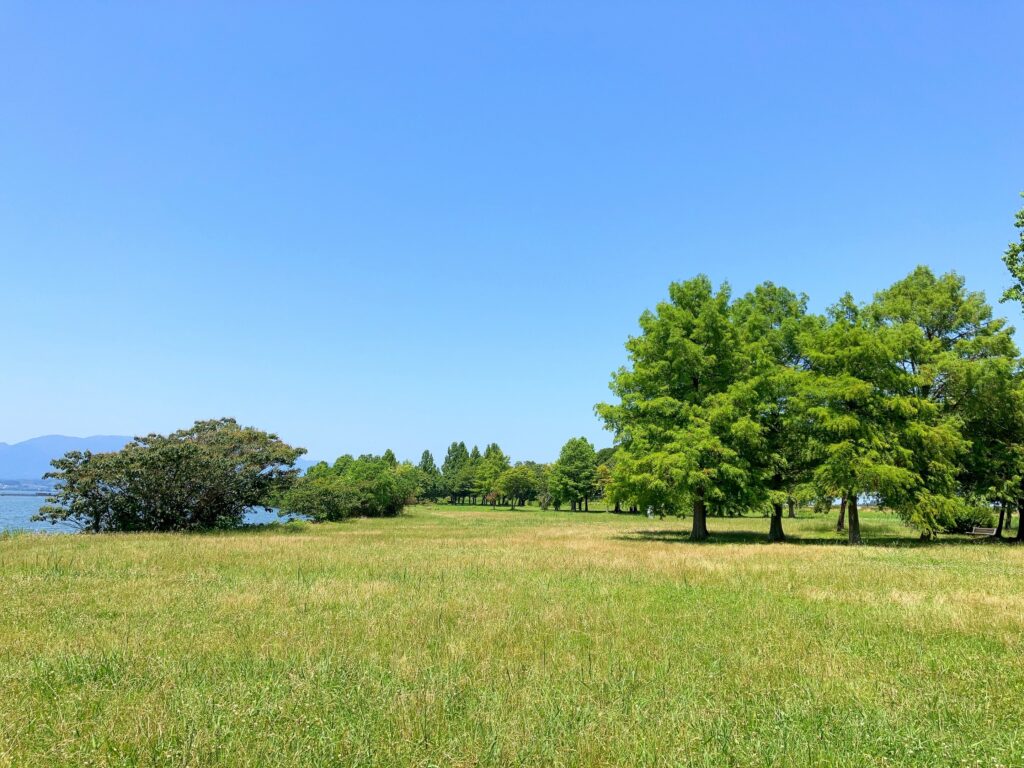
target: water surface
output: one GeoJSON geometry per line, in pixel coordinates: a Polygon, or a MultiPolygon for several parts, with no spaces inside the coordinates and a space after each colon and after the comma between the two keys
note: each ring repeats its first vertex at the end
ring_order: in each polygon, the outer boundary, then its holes
{"type": "MultiPolygon", "coordinates": [[[[48,522],[32,521],[32,517],[45,502],[45,497],[20,495],[0,494],[0,531],[11,530],[21,530],[68,533],[78,530],[73,525],[62,523],[55,525],[48,522]]],[[[246,514],[245,524],[250,525],[282,521],[275,511],[267,511],[260,507],[246,514]]]]}

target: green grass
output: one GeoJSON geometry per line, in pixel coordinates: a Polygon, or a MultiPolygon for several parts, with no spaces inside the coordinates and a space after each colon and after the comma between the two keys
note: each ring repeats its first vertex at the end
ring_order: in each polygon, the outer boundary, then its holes
{"type": "Polygon", "coordinates": [[[887,515],[867,513],[863,525],[868,546],[843,547],[823,517],[784,521],[794,543],[762,544],[767,519],[710,520],[715,542],[691,546],[683,536],[689,522],[597,514],[418,507],[402,518],[211,535],[8,536],[0,544],[0,766],[165,765],[169,766],[772,765],[1024,765],[1024,546],[965,540],[923,545],[887,515]]]}

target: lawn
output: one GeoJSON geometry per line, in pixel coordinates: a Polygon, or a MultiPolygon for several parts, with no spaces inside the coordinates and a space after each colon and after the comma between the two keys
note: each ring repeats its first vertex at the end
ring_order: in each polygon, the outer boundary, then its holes
{"type": "Polygon", "coordinates": [[[952,539],[925,546],[889,515],[864,514],[865,547],[846,547],[832,531],[834,517],[785,520],[790,543],[762,544],[767,519],[709,520],[713,541],[700,545],[686,542],[687,521],[581,513],[416,507],[401,518],[206,535],[8,536],[0,540],[0,766],[283,766],[900,765],[1023,765],[1024,750],[1024,546],[952,539]]]}

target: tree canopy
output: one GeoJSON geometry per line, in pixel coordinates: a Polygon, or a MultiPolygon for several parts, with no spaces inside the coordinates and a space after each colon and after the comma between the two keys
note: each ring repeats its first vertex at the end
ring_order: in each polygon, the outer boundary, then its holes
{"type": "Polygon", "coordinates": [[[248,508],[266,505],[293,484],[299,472],[293,464],[306,451],[287,445],[275,435],[250,427],[240,427],[234,419],[198,421],[192,427],[166,435],[152,434],[134,439],[120,451],[109,453],[71,452],[52,462],[53,470],[46,476],[56,480],[56,490],[36,518],[53,522],[68,522],[89,531],[194,530],[239,526],[248,508]]]}

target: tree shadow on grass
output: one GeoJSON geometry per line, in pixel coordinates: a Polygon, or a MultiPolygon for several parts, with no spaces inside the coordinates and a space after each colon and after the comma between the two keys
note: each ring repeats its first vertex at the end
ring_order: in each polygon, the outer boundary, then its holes
{"type": "MultiPolygon", "coordinates": [[[[642,529],[615,536],[617,540],[637,543],[652,542],[691,544],[695,546],[733,544],[841,546],[850,546],[847,538],[840,533],[834,536],[787,534],[783,542],[769,542],[765,532],[737,530],[711,532],[707,540],[691,543],[688,531],[669,529],[642,529]]],[[[883,534],[873,535],[862,530],[862,541],[859,546],[876,547],[929,548],[955,546],[978,546],[1008,544],[1015,543],[1013,539],[975,538],[953,535],[927,540],[894,534],[883,534]]]]}

